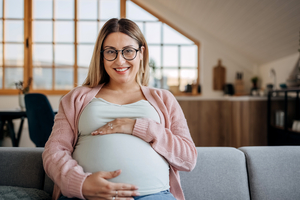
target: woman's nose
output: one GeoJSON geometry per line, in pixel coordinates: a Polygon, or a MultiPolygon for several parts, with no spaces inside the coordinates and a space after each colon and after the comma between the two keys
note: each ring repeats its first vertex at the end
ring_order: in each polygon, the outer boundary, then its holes
{"type": "Polygon", "coordinates": [[[126,61],[123,56],[121,52],[118,52],[116,60],[115,59],[116,64],[121,65],[125,63],[126,61]]]}

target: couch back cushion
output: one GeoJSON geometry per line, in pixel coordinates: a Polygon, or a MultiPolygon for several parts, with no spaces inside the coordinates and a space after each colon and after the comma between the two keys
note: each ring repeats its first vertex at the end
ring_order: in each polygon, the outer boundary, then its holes
{"type": "Polygon", "coordinates": [[[48,186],[47,187],[47,192],[52,194],[51,188],[53,184],[53,182],[51,186],[51,180],[47,180],[46,185],[45,182],[45,173],[43,168],[42,157],[43,148],[27,148],[17,147],[19,148],[13,147],[0,147],[0,185],[10,186],[14,186],[30,188],[34,188],[42,190],[45,190],[44,185],[48,186]]]}
{"type": "Polygon", "coordinates": [[[197,164],[195,168],[192,172],[180,172],[181,182],[184,193],[187,200],[198,199],[205,199],[222,200],[226,199],[235,200],[250,200],[249,192],[247,174],[245,157],[243,153],[235,148],[227,147],[197,147],[198,155],[197,164]]]}
{"type": "Polygon", "coordinates": [[[299,187],[300,181],[300,146],[276,146],[272,147],[268,146],[269,147],[241,147],[240,150],[244,152],[246,156],[247,160],[247,165],[251,197],[254,200],[268,199],[272,200],[295,199],[300,199],[300,191],[299,187]]]}

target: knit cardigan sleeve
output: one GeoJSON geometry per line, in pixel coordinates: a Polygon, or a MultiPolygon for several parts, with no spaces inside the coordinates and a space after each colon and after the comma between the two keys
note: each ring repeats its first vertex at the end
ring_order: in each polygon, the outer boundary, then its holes
{"type": "Polygon", "coordinates": [[[176,170],[183,171],[191,171],[195,167],[197,158],[197,151],[194,143],[191,137],[184,114],[179,104],[173,95],[169,91],[161,90],[156,90],[152,94],[159,108],[162,113],[164,118],[165,124],[158,123],[150,119],[145,118],[141,118],[137,119],[133,131],[133,135],[138,137],[151,144],[152,148],[165,158],[176,170]]]}
{"type": "Polygon", "coordinates": [[[61,101],[59,107],[58,113],[56,114],[53,128],[50,136],[45,146],[45,149],[42,156],[45,171],[50,178],[58,185],[63,195],[69,197],[76,197],[82,199],[84,199],[82,192],[82,186],[85,179],[91,173],[85,173],[82,167],[72,158],[73,146],[77,138],[76,132],[75,121],[76,120],[75,116],[77,116],[79,112],[75,105],[75,101],[80,104],[80,100],[76,99],[75,95],[71,93],[72,94],[67,94],[61,101]]]}

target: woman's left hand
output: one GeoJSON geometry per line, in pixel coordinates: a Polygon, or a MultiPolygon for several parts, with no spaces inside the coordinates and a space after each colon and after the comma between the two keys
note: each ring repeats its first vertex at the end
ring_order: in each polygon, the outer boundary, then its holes
{"type": "Polygon", "coordinates": [[[91,133],[93,135],[102,135],[116,133],[122,133],[131,135],[133,131],[134,126],[136,121],[135,119],[125,118],[118,118],[110,122],[91,133]]]}

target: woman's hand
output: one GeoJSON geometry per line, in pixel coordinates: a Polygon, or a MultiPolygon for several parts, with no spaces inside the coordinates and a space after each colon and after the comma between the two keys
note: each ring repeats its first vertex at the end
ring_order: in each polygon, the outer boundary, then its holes
{"type": "Polygon", "coordinates": [[[102,135],[114,133],[120,133],[129,134],[131,135],[133,131],[134,125],[136,121],[135,119],[125,118],[119,118],[110,122],[103,126],[91,133],[93,135],[102,135]]]}
{"type": "Polygon", "coordinates": [[[87,177],[83,184],[82,188],[82,192],[84,197],[89,200],[113,200],[111,199],[120,200],[133,200],[132,196],[137,196],[140,194],[135,190],[139,189],[135,186],[130,184],[116,183],[109,182],[107,179],[109,179],[114,178],[120,175],[121,171],[122,170],[116,170],[118,171],[108,172],[104,172],[102,171],[94,173],[87,177]]]}

